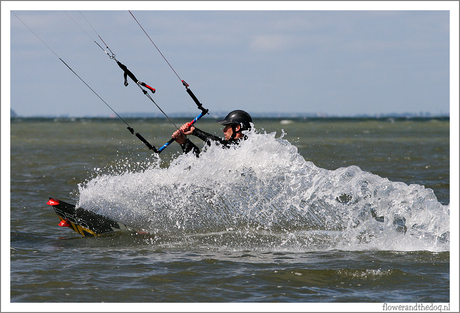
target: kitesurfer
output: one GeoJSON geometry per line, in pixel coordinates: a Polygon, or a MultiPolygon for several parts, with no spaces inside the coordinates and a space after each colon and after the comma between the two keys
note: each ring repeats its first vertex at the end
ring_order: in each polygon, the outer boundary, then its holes
{"type": "Polygon", "coordinates": [[[203,131],[188,123],[186,123],[179,128],[179,130],[175,131],[172,135],[176,142],[180,144],[185,154],[191,151],[198,156],[200,152],[199,148],[186,137],[188,135],[193,135],[204,141],[209,145],[213,142],[216,142],[224,147],[228,148],[232,145],[239,144],[240,141],[247,137],[242,132],[251,129],[252,125],[252,118],[248,113],[242,110],[235,110],[227,114],[228,115],[223,119],[216,122],[226,127],[223,128],[224,138],[221,138],[203,131]]]}

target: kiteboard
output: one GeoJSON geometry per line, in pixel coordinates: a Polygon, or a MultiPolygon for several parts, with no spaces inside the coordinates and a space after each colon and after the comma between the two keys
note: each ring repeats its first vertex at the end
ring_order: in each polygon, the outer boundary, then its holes
{"type": "Polygon", "coordinates": [[[111,219],[83,208],[78,208],[74,205],[54,198],[49,198],[47,204],[53,206],[55,212],[61,221],[60,221],[59,226],[64,227],[68,227],[81,235],[85,237],[92,237],[115,233],[118,232],[127,231],[132,232],[132,229],[124,224],[111,219]]]}

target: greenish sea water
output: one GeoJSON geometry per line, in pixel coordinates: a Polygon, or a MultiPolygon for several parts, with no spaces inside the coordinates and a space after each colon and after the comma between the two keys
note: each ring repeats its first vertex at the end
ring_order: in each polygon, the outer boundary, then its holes
{"type": "MultiPolygon", "coordinates": [[[[199,309],[182,303],[259,303],[262,310],[310,309],[309,304],[371,303],[371,310],[381,310],[383,303],[434,303],[447,306],[450,301],[450,222],[449,121],[440,119],[424,120],[372,119],[255,119],[256,132],[238,149],[205,148],[200,159],[182,155],[177,144],[172,144],[158,158],[126,129],[126,125],[114,119],[11,119],[10,272],[10,299],[13,304],[39,303],[35,308],[55,303],[120,303],[114,307],[123,311],[153,309],[158,307],[135,306],[137,302],[177,305],[178,309],[199,309]],[[96,238],[84,238],[66,228],[57,227],[59,220],[47,202],[49,196],[68,201],[149,230],[150,236],[126,234],[96,238]],[[398,232],[392,223],[397,216],[404,216],[407,233],[398,232]],[[371,209],[386,217],[383,223],[371,218],[371,209]]],[[[154,145],[159,146],[168,141],[175,128],[162,119],[127,119],[128,123],[154,145]]],[[[196,125],[204,130],[221,134],[221,127],[210,119],[202,119],[196,125]]],[[[254,310],[253,306],[230,306],[231,310],[254,310]]],[[[204,147],[197,138],[191,138],[199,146],[204,147]]],[[[332,305],[331,310],[347,308],[332,305]]]]}

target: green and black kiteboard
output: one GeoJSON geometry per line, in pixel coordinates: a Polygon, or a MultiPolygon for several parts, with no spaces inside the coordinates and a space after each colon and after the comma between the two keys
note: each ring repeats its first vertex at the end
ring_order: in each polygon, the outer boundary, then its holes
{"type": "Polygon", "coordinates": [[[92,237],[124,231],[133,232],[134,230],[122,223],[113,220],[109,218],[83,208],[78,208],[74,205],[54,198],[49,198],[47,204],[53,206],[55,212],[61,221],[58,226],[64,227],[68,227],[85,237],[92,237]]]}

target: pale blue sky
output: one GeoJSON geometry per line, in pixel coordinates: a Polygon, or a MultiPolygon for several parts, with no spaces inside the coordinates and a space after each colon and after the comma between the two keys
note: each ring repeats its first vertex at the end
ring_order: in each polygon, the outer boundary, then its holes
{"type": "MultiPolygon", "coordinates": [[[[365,2],[352,6],[323,1],[316,6],[302,2],[291,4],[293,10],[284,10],[279,4],[267,12],[263,2],[247,7],[240,4],[228,7],[212,3],[205,7],[189,4],[182,6],[170,2],[158,5],[154,2],[133,3],[125,2],[93,5],[89,3],[68,5],[58,2],[44,7],[53,11],[35,10],[41,6],[34,4],[31,11],[20,11],[18,5],[9,7],[60,57],[108,103],[118,112],[159,112],[132,81],[128,87],[123,86],[123,72],[92,40],[101,41],[82,16],[86,18],[115,54],[139,79],[157,89],[154,99],[167,113],[198,112],[178,79],[127,10],[132,12],[182,79],[186,80],[197,97],[211,113],[241,108],[253,113],[322,113],[341,116],[363,114],[417,112],[449,113],[450,72],[449,55],[450,15],[446,5],[421,6],[417,2],[403,6],[373,6],[365,2]]],[[[12,14],[8,12],[11,29],[11,108],[23,116],[68,114],[72,116],[98,115],[107,116],[113,113],[28,29],[12,14]]],[[[5,15],[2,1],[2,23],[5,15]]]]}

